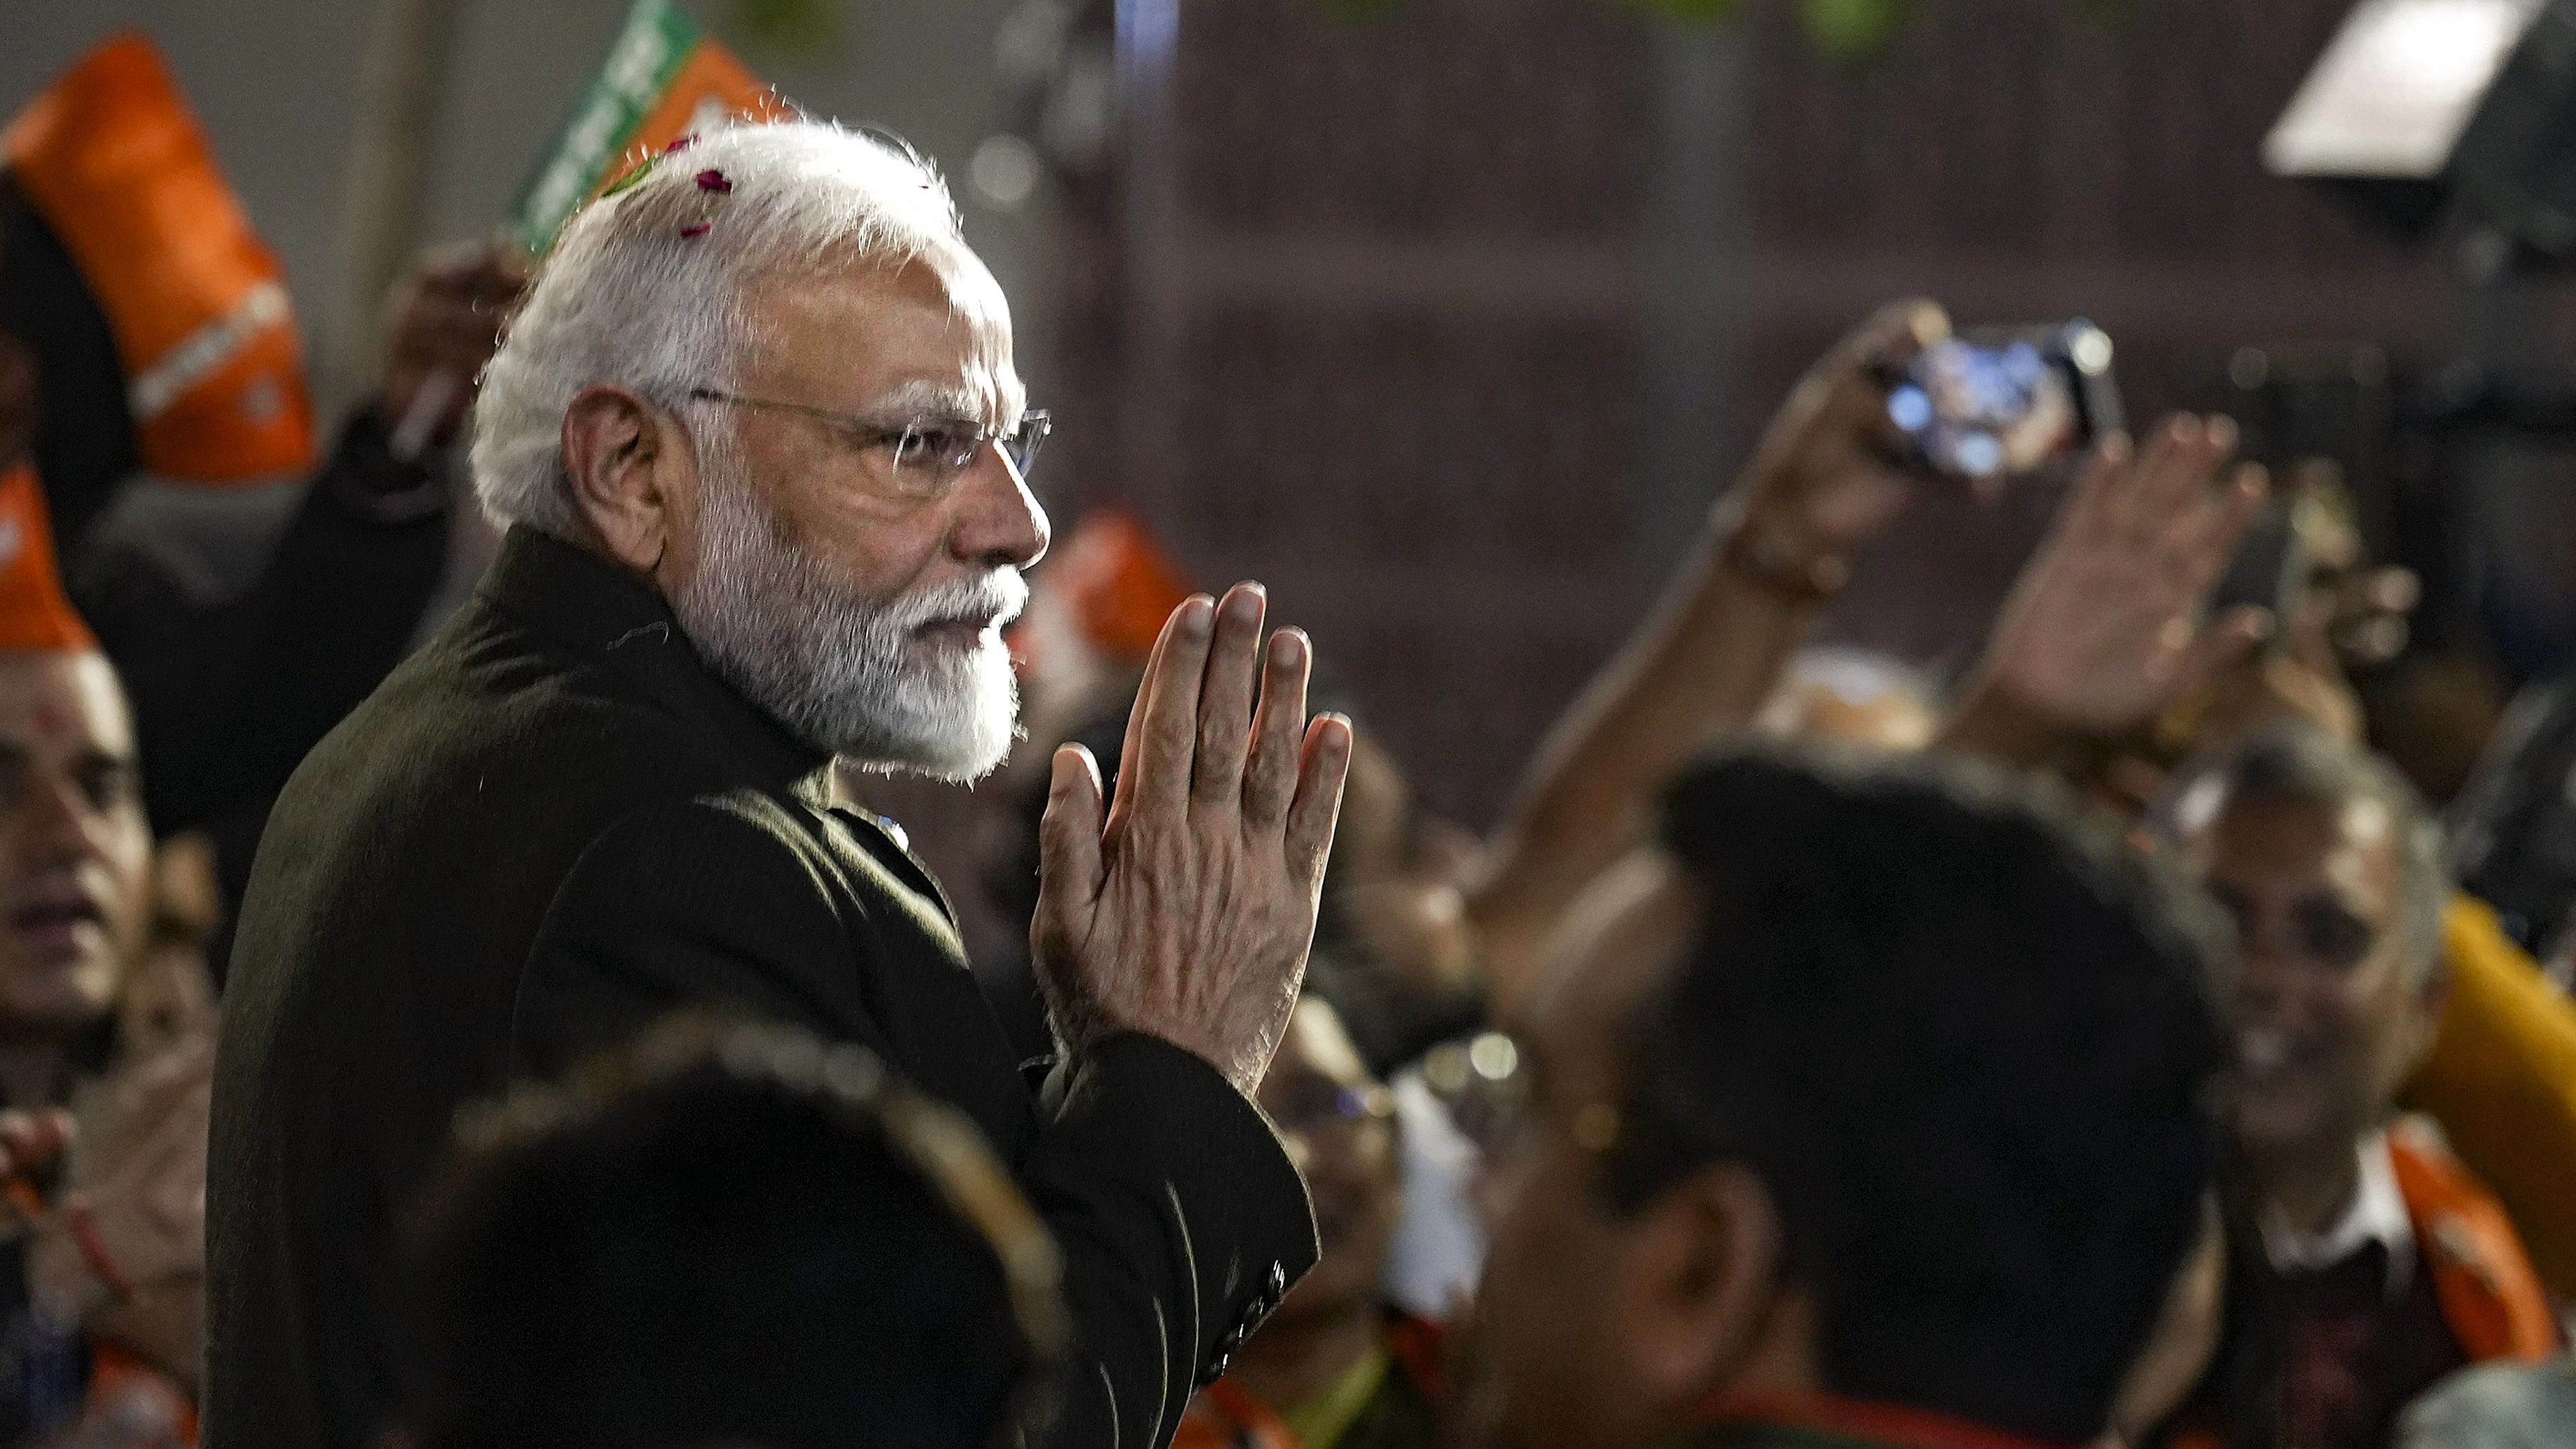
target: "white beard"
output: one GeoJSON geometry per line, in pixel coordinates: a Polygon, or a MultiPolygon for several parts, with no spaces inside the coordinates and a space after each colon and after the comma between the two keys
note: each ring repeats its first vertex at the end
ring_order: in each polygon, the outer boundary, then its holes
{"type": "Polygon", "coordinates": [[[669,602],[683,629],[716,672],[805,742],[865,767],[906,770],[966,783],[989,773],[1005,758],[1016,735],[1017,685],[998,629],[1021,611],[1028,587],[1015,568],[1001,567],[982,577],[890,599],[876,599],[794,545],[745,480],[719,456],[705,459],[701,476],[707,487],[698,569],[669,602]],[[959,618],[987,625],[971,646],[962,647],[917,632],[927,622],[959,618]]]}

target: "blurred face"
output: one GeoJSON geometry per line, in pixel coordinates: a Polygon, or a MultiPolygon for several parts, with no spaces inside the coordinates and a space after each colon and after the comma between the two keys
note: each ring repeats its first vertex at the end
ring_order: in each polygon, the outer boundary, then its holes
{"type": "Polygon", "coordinates": [[[2357,800],[2331,805],[2277,797],[2230,797],[2214,781],[2181,805],[2181,859],[2236,921],[2242,955],[2230,1012],[2239,1068],[2240,1132],[2254,1159],[2314,1158],[2344,1150],[2386,1116],[2400,1084],[2430,1042],[2440,1007],[2439,975],[2421,982],[2410,979],[2400,901],[2401,847],[2391,815],[2375,801],[2357,800]]]}
{"type": "Polygon", "coordinates": [[[1460,1401],[1482,1444],[1582,1445],[1631,1443],[1671,1420],[1706,1389],[1707,1359],[1691,1336],[1668,1331],[1674,1307],[1667,1280],[1673,1259],[1670,1209],[1655,1204],[1633,1217],[1617,1213],[1599,1190],[1602,1154],[1615,1136],[1622,1044],[1631,1024],[1686,951],[1695,907],[1668,864],[1642,855],[1614,870],[1579,904],[1530,1020],[1517,1026],[1531,1078],[1530,1109],[1494,1163],[1496,1218],[1478,1306],[1474,1360],[1460,1401]]]}
{"type": "Polygon", "coordinates": [[[73,1036],[100,1023],[110,1009],[148,926],[151,839],[141,806],[131,726],[119,686],[108,663],[95,653],[0,653],[0,1033],[19,1040],[50,1040],[73,1036]]]}
{"type": "Polygon", "coordinates": [[[675,614],[718,670],[807,741],[854,760],[964,779],[987,773],[1009,748],[1017,710],[1002,630],[1027,597],[1020,572],[1045,551],[1047,520],[997,445],[984,445],[947,491],[926,495],[919,482],[931,464],[896,456],[906,427],[960,438],[1017,423],[1025,399],[1012,363],[1008,314],[982,265],[965,253],[894,269],[852,269],[756,287],[749,299],[755,345],[731,392],[863,419],[859,427],[784,408],[704,405],[690,414],[702,451],[693,495],[673,500],[679,523],[665,575],[675,614]]]}
{"type": "Polygon", "coordinates": [[[1385,1089],[1369,1076],[1335,1011],[1312,997],[1301,1002],[1259,1092],[1260,1103],[1281,1131],[1310,1192],[1322,1247],[1320,1262],[1285,1299],[1276,1316],[1288,1321],[1376,1299],[1388,1247],[1401,1213],[1401,1185],[1392,1104],[1385,1089]]]}

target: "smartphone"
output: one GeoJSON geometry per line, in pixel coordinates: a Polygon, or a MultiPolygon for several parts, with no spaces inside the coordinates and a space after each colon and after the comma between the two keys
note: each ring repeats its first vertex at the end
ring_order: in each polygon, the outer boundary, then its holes
{"type": "Polygon", "coordinates": [[[2214,617],[2231,609],[2249,605],[2268,610],[2276,624],[2270,638],[2276,645],[2283,639],[2307,589],[2311,571],[2308,551],[2290,508],[2278,499],[2268,504],[2250,526],[2230,567],[2215,585],[2206,603],[2205,616],[2214,617]]]}
{"type": "Polygon", "coordinates": [[[2057,457],[2084,450],[2097,438],[2122,427],[2120,402],[2112,370],[2112,342],[2103,330],[2081,319],[2062,324],[1969,329],[1920,351],[1888,393],[1888,416],[1910,440],[1919,462],[1935,471],[1976,480],[2027,473],[2057,457]]]}

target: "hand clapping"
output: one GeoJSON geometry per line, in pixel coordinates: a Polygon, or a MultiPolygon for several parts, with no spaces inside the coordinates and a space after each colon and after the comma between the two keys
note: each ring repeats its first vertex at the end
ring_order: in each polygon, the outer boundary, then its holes
{"type": "Polygon", "coordinates": [[[1250,1097],[1282,1037],[1301,982],[1351,750],[1350,724],[1337,716],[1306,720],[1311,648],[1301,632],[1283,628],[1262,643],[1266,598],[1257,584],[1239,584],[1219,603],[1194,595],[1168,621],[1147,665],[1128,727],[1114,801],[1104,810],[1097,763],[1077,744],[1057,751],[1042,834],[1040,898],[1032,928],[1032,952],[1059,1031],[1074,1050],[1121,1030],[1156,1035],[1204,1057],[1250,1097]]]}

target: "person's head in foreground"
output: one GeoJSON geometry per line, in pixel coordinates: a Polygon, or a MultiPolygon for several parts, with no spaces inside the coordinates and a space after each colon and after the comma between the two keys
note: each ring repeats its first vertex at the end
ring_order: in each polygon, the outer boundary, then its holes
{"type": "Polygon", "coordinates": [[[477,410],[473,461],[479,497],[490,516],[600,552],[651,584],[710,667],[809,745],[860,761],[967,779],[993,768],[1009,746],[1016,703],[1001,630],[1025,601],[1020,571],[1044,553],[1048,524],[1021,479],[1046,420],[1026,410],[1003,295],[962,237],[945,185],[912,154],[824,122],[717,128],[663,157],[570,223],[489,369],[477,410]]]}
{"type": "Polygon", "coordinates": [[[2236,923],[2241,965],[2227,1009],[2237,1059],[2237,1130],[2248,1164],[2276,1213],[2296,1232],[2317,1233],[2346,1205],[2356,1173],[2356,1145],[2384,1125],[2400,1086],[2433,1042],[2445,996],[2440,920],[2448,895],[2439,829],[2412,789],[2383,762],[2314,728],[2289,724],[2260,732],[2186,772],[2160,813],[2159,827],[2182,868],[2200,880],[2236,923]]]}
{"type": "Polygon", "coordinates": [[[872,1055],[782,1027],[679,1017],[556,1088],[526,1088],[468,1119],[459,1158],[430,1202],[412,1262],[413,1384],[406,1432],[417,1449],[660,1449],[987,1446],[1044,1414],[1052,1369],[1069,1333],[1053,1243],[1002,1167],[962,1115],[889,1079],[872,1055]]]}
{"type": "Polygon", "coordinates": [[[1500,1165],[1502,1206],[1479,1310],[1482,1370],[1465,1411],[1503,1443],[1620,1445],[1676,1434],[1729,1442],[1758,1423],[1819,1423],[1874,1442],[1960,1442],[1959,1422],[2056,1445],[2093,1441],[2196,1244],[2218,1148],[2219,1029],[2206,995],[2218,958],[2206,912],[2092,825],[2000,778],[1930,763],[1863,765],[1827,756],[1747,753],[1696,766],[1666,794],[1659,843],[1599,882],[1567,926],[1554,975],[1522,1030],[1534,1080],[1530,1115],[1500,1165]]]}

